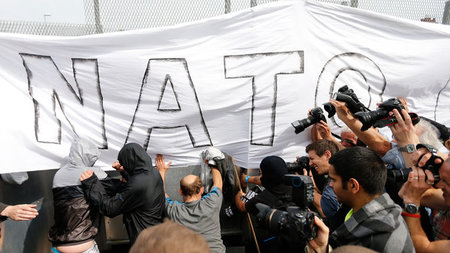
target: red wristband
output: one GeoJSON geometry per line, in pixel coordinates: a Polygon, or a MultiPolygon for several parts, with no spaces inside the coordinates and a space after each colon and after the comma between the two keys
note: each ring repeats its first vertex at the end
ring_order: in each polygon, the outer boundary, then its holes
{"type": "Polygon", "coordinates": [[[416,214],[414,214],[408,213],[403,211],[401,214],[403,216],[411,217],[415,218],[419,218],[421,217],[420,213],[416,214]]]}

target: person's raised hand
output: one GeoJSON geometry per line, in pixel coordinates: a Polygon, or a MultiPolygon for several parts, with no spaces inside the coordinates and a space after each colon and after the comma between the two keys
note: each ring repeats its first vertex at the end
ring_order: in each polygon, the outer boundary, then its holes
{"type": "Polygon", "coordinates": [[[414,144],[415,145],[419,143],[419,138],[415,132],[415,127],[414,127],[410,116],[406,110],[404,109],[401,110],[401,114],[396,108],[391,113],[396,119],[398,122],[389,126],[391,130],[395,139],[400,147],[410,144],[414,144]]]}
{"type": "Polygon", "coordinates": [[[353,120],[354,118],[354,117],[346,105],[345,102],[338,101],[333,99],[330,99],[330,103],[335,107],[336,113],[339,119],[340,119],[345,122],[347,120],[353,120]]]}
{"type": "Polygon", "coordinates": [[[404,203],[412,203],[418,206],[420,205],[420,201],[424,192],[430,188],[434,183],[434,178],[432,172],[428,170],[424,170],[420,168],[414,166],[408,176],[408,180],[403,185],[400,190],[398,194],[404,201],[404,203]]]}
{"type": "Polygon", "coordinates": [[[331,130],[328,124],[322,120],[320,120],[320,122],[316,124],[317,128],[317,130],[322,138],[323,139],[331,139],[332,137],[331,130]]]}
{"type": "Polygon", "coordinates": [[[157,168],[161,173],[165,173],[169,169],[172,162],[170,162],[166,164],[164,159],[163,155],[159,154],[157,154],[157,156],[155,160],[156,166],[157,168]]]}
{"type": "Polygon", "coordinates": [[[83,172],[79,179],[81,181],[83,181],[91,177],[92,177],[93,173],[94,173],[93,170],[87,170],[83,172]]]}
{"type": "Polygon", "coordinates": [[[407,112],[409,112],[408,105],[405,98],[401,97],[397,97],[397,98],[401,103],[407,112]]]}
{"type": "Polygon", "coordinates": [[[121,165],[119,161],[115,161],[112,165],[112,167],[118,171],[119,172],[120,172],[124,171],[124,167],[121,165]]]}

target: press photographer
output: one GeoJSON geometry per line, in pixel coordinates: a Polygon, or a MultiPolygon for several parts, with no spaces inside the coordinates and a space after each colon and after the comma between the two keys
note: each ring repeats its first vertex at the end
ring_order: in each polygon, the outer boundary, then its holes
{"type": "Polygon", "coordinates": [[[406,222],[417,252],[422,253],[448,252],[450,244],[448,229],[449,220],[450,204],[450,158],[446,155],[438,158],[425,146],[419,146],[417,150],[413,152],[418,161],[409,174],[407,181],[402,187],[398,194],[404,201],[405,207],[402,213],[406,222]],[[433,214],[432,221],[439,223],[433,224],[434,241],[430,241],[422,228],[420,220],[421,215],[418,211],[420,206],[426,206],[433,209],[433,214]],[[429,164],[431,159],[435,161],[430,162],[436,164],[441,164],[439,171],[439,183],[435,182],[435,176],[432,171],[421,169],[429,164]],[[438,189],[432,188],[434,184],[438,189]]]}
{"type": "MultiPolygon", "coordinates": [[[[260,164],[261,174],[260,180],[262,185],[265,189],[257,195],[244,203],[242,199],[245,195],[243,192],[237,194],[235,199],[236,205],[240,211],[247,211],[253,218],[260,212],[256,206],[259,203],[265,204],[271,208],[283,211],[286,211],[288,206],[296,205],[292,203],[292,187],[285,184],[284,177],[288,172],[287,166],[283,159],[277,156],[268,156],[262,160],[260,164]]],[[[266,228],[259,226],[255,228],[258,246],[262,252],[295,252],[290,250],[290,245],[284,243],[281,237],[273,237],[266,228]]],[[[254,252],[254,249],[246,248],[246,252],[254,252]]]]}
{"type": "MultiPolygon", "coordinates": [[[[395,204],[387,193],[383,193],[387,172],[384,164],[374,151],[363,147],[353,147],[340,150],[329,159],[330,169],[331,186],[336,194],[339,201],[351,208],[340,226],[331,234],[329,244],[334,247],[346,245],[359,245],[381,252],[397,253],[404,252],[414,252],[413,244],[409,234],[405,233],[408,229],[401,216],[401,207],[395,204]]],[[[328,234],[327,228],[319,219],[314,220],[319,229],[317,237],[310,242],[309,252],[327,252],[328,234]]]]}
{"type": "Polygon", "coordinates": [[[304,131],[308,127],[312,125],[311,132],[311,138],[313,142],[324,139],[329,140],[335,143],[341,150],[344,146],[348,146],[352,144],[354,145],[358,142],[355,140],[353,144],[352,140],[346,139],[350,136],[346,134],[352,131],[348,130],[347,132],[341,132],[341,136],[332,133],[321,108],[317,107],[312,109],[311,109],[309,113],[307,118],[300,120],[295,121],[290,124],[295,128],[295,133],[297,134],[304,131]],[[337,141],[334,137],[341,140],[337,141]]]}
{"type": "Polygon", "coordinates": [[[328,176],[327,174],[323,175],[319,175],[319,174],[310,164],[310,160],[308,156],[301,156],[303,157],[298,157],[295,162],[287,162],[288,172],[289,174],[306,175],[312,175],[315,184],[321,193],[322,192],[326,185],[328,181],[328,176]]]}
{"type": "Polygon", "coordinates": [[[268,230],[269,234],[279,238],[280,241],[285,245],[285,249],[289,249],[289,252],[298,252],[304,248],[306,242],[311,240],[317,236],[317,229],[314,222],[314,213],[309,210],[309,206],[313,203],[314,185],[310,177],[301,175],[288,174],[284,176],[284,184],[290,187],[291,191],[291,198],[289,202],[293,204],[286,207],[286,211],[275,209],[273,209],[267,205],[258,202],[256,205],[258,212],[256,216],[260,226],[268,230]]]}
{"type": "MultiPolygon", "coordinates": [[[[319,175],[328,176],[330,166],[329,159],[339,150],[337,145],[333,142],[328,140],[320,140],[310,144],[306,146],[305,150],[310,160],[310,165],[319,175]]],[[[314,206],[323,218],[333,219],[333,217],[341,206],[337,199],[336,195],[329,184],[329,180],[326,180],[326,186],[320,189],[318,185],[316,185],[314,197],[314,206]]]]}
{"type": "MultiPolygon", "coordinates": [[[[434,180],[434,186],[438,183],[440,179],[439,170],[443,162],[443,159],[437,155],[437,150],[433,147],[429,145],[423,144],[418,144],[416,149],[425,148],[432,153],[432,155],[421,169],[425,171],[430,171],[434,180]]],[[[409,175],[413,170],[412,168],[401,168],[399,169],[394,169],[388,170],[387,183],[388,185],[397,184],[403,185],[408,179],[409,175]]]]}

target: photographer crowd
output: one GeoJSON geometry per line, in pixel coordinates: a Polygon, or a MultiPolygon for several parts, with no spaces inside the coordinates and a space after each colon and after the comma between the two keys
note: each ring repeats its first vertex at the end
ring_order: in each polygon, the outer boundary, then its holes
{"type": "MultiPolygon", "coordinates": [[[[447,252],[450,245],[450,158],[448,158],[449,140],[449,129],[443,125],[436,122],[409,112],[404,98],[390,99],[380,104],[378,111],[369,111],[351,98],[352,91],[347,89],[343,96],[336,96],[340,101],[332,99],[325,109],[329,112],[335,113],[346,126],[340,136],[332,134],[322,110],[318,108],[313,108],[307,118],[292,123],[296,133],[300,133],[311,126],[312,143],[305,148],[309,158],[309,166],[303,165],[296,169],[296,174],[310,175],[314,183],[314,196],[307,211],[315,213],[314,223],[317,233],[313,231],[314,238],[308,237],[308,228],[301,226],[302,230],[296,233],[302,234],[306,252],[327,252],[345,245],[356,245],[380,252],[447,252]],[[393,137],[391,141],[382,134],[378,128],[389,126],[393,137]],[[325,197],[327,187],[331,188],[338,204],[334,204],[333,198],[325,197]],[[317,183],[320,179],[317,175],[326,175],[329,180],[324,186],[317,183]],[[329,146],[324,149],[319,146],[329,146]],[[310,172],[311,168],[316,174],[310,172]],[[303,167],[305,172],[301,173],[303,167]]],[[[268,230],[281,235],[292,234],[288,225],[283,233],[274,229],[275,221],[264,226],[268,230]]],[[[241,178],[247,182],[259,183],[258,178],[245,175],[241,178]]],[[[269,217],[259,215],[259,221],[269,217]]],[[[269,205],[272,209],[277,209],[274,205],[269,205]]],[[[290,223],[288,216],[284,222],[290,223]]],[[[272,220],[277,211],[270,216],[272,220]]],[[[301,243],[289,241],[287,243],[301,243]]],[[[264,242],[263,237],[259,241],[264,242]]]]}
{"type": "MultiPolygon", "coordinates": [[[[346,102],[331,100],[338,116],[368,148],[374,151],[382,160],[381,168],[385,177],[375,176],[376,166],[368,166],[367,158],[354,160],[357,154],[349,155],[345,158],[345,169],[336,167],[336,161],[342,160],[343,153],[356,151],[359,147],[339,151],[330,160],[330,182],[340,202],[347,206],[352,199],[367,205],[355,212],[354,205],[346,215],[340,227],[334,229],[328,219],[315,219],[318,230],[318,236],[308,243],[308,252],[328,252],[330,245],[335,247],[346,244],[359,245],[381,252],[448,252],[450,233],[450,204],[449,200],[450,188],[447,183],[450,182],[450,169],[448,155],[442,144],[448,145],[449,133],[447,128],[438,123],[408,112],[405,99],[391,99],[381,104],[378,111],[352,113],[347,107],[346,102]],[[365,197],[354,195],[355,187],[367,195],[367,183],[378,181],[382,188],[378,195],[373,192],[365,197]],[[391,142],[381,134],[372,125],[389,126],[394,138],[391,142]],[[387,232],[388,224],[376,224],[376,222],[392,222],[391,229],[396,228],[391,232],[387,232]],[[381,204],[374,201],[382,196],[386,198],[381,204]],[[383,206],[390,206],[391,212],[382,211],[383,206]],[[388,241],[382,242],[377,241],[372,234],[388,241]],[[368,224],[363,230],[359,228],[361,224],[368,224]],[[383,217],[370,222],[376,215],[383,217]],[[378,207],[369,207],[375,203],[378,207]],[[367,214],[367,210],[375,213],[367,214]],[[438,150],[445,151],[441,154],[438,150]]],[[[320,119],[320,126],[311,130],[324,139],[333,138],[324,131],[317,131],[327,123],[320,119]]]]}
{"type": "MultiPolygon", "coordinates": [[[[100,252],[95,240],[99,227],[99,221],[102,216],[114,217],[123,213],[123,221],[130,240],[131,252],[179,251],[184,252],[225,252],[226,248],[221,236],[221,226],[231,217],[241,217],[243,240],[246,252],[386,252],[390,253],[429,252],[449,252],[450,244],[450,185],[449,128],[441,124],[408,111],[406,99],[392,98],[378,105],[378,110],[371,111],[362,104],[352,90],[344,85],[324,107],[329,117],[336,115],[344,125],[339,135],[333,134],[321,107],[312,108],[306,118],[291,123],[298,135],[310,127],[312,142],[305,147],[306,156],[297,157],[295,162],[285,162],[281,157],[270,155],[261,160],[258,176],[235,165],[231,156],[211,146],[202,153],[202,167],[179,180],[179,193],[184,201],[178,202],[168,196],[166,175],[172,163],[166,163],[163,155],[157,154],[154,167],[150,157],[142,146],[129,142],[120,150],[117,161],[111,166],[121,174],[120,179],[111,177],[93,166],[101,153],[91,142],[82,139],[74,141],[67,163],[56,174],[53,181],[54,213],[55,222],[49,232],[49,239],[53,245],[52,252],[100,252]],[[388,126],[392,135],[392,140],[379,131],[388,126]]],[[[7,206],[1,203],[2,218],[10,217],[15,220],[29,220],[37,216],[36,205],[7,206]]]]}

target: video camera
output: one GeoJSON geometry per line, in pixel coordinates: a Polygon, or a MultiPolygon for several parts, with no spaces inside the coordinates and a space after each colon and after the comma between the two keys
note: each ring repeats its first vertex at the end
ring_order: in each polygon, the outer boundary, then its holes
{"type": "Polygon", "coordinates": [[[322,120],[326,122],[326,119],[323,113],[323,111],[320,107],[316,107],[311,110],[310,115],[305,119],[295,121],[290,124],[295,128],[295,133],[298,134],[303,131],[308,127],[316,123],[319,123],[321,119],[322,120]]]}
{"type": "Polygon", "coordinates": [[[270,233],[283,236],[283,238],[287,238],[289,244],[296,245],[311,240],[317,236],[317,228],[314,221],[314,213],[310,211],[308,207],[313,203],[314,197],[314,185],[311,178],[307,176],[288,174],[284,176],[284,183],[292,187],[292,202],[297,206],[288,206],[285,212],[284,211],[273,209],[266,205],[259,203],[255,205],[258,210],[257,219],[262,226],[268,229],[270,233]]]}
{"type": "MultiPolygon", "coordinates": [[[[345,102],[350,111],[354,114],[358,112],[367,111],[369,110],[361,103],[356,95],[352,89],[349,89],[347,85],[345,85],[338,89],[338,90],[333,96],[332,98],[338,101],[345,102]]],[[[335,108],[332,104],[328,102],[323,104],[325,110],[328,114],[328,118],[330,118],[334,116],[336,112],[335,108]]]]}
{"type": "MultiPolygon", "coordinates": [[[[393,114],[391,117],[388,113],[395,109],[396,109],[400,112],[404,107],[400,101],[396,98],[392,98],[387,100],[379,105],[379,109],[375,111],[363,112],[358,112],[354,114],[356,118],[363,123],[361,131],[365,131],[372,126],[379,128],[385,127],[398,122],[393,114]]],[[[414,125],[419,121],[419,117],[414,113],[409,113],[414,125]]]]}

